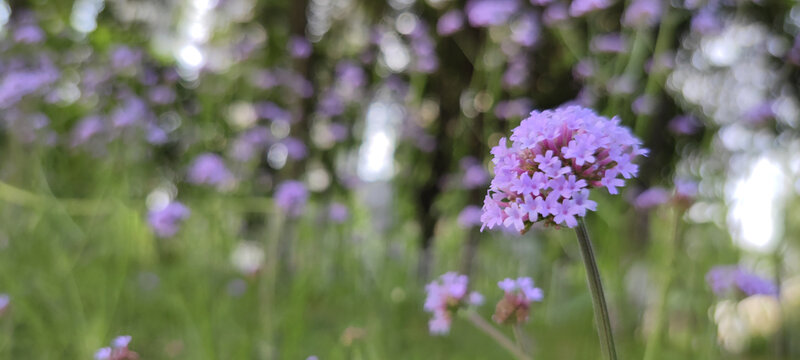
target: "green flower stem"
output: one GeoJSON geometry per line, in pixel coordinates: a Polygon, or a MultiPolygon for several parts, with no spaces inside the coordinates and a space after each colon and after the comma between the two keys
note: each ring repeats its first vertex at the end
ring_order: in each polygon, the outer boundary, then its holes
{"type": "Polygon", "coordinates": [[[667,242],[664,250],[665,264],[665,268],[661,271],[664,275],[659,291],[656,305],[655,324],[653,332],[648,339],[645,349],[644,360],[653,360],[660,352],[661,344],[666,321],[667,304],[667,297],[676,271],[675,256],[677,248],[681,248],[680,241],[680,230],[681,220],[683,216],[683,210],[677,209],[675,216],[675,222],[672,241],[667,242]]]}
{"type": "Polygon", "coordinates": [[[518,346],[501,332],[489,323],[474,311],[467,311],[467,319],[476,327],[494,340],[518,359],[523,360],[531,360],[531,358],[518,346]]]}
{"type": "Polygon", "coordinates": [[[616,360],[617,358],[609,316],[598,268],[591,242],[586,228],[582,218],[579,218],[576,232],[587,275],[587,280],[592,297],[596,324],[602,350],[606,355],[606,360],[616,360]]]}

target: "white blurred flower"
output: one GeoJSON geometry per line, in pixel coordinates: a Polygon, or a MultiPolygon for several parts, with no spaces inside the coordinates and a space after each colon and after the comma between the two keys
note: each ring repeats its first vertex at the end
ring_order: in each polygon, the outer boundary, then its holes
{"type": "Polygon", "coordinates": [[[714,319],[717,324],[717,335],[718,341],[724,349],[732,353],[740,353],[749,343],[750,337],[746,322],[740,317],[737,308],[735,301],[725,300],[718,303],[714,308],[714,319]]]}
{"type": "Polygon", "coordinates": [[[744,320],[747,324],[750,336],[761,336],[766,337],[775,334],[781,325],[781,313],[780,304],[776,297],[767,295],[753,295],[740,301],[737,307],[739,317],[744,320]]]}
{"type": "Polygon", "coordinates": [[[257,272],[263,265],[265,255],[263,250],[258,243],[250,241],[242,241],[237,246],[231,255],[231,261],[236,269],[247,275],[251,275],[257,272]]]}

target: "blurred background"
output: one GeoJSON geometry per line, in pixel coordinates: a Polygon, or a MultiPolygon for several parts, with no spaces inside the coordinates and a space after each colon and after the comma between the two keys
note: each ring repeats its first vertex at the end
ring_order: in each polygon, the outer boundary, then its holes
{"type": "Polygon", "coordinates": [[[609,117],[616,115],[640,137],[652,153],[640,162],[641,174],[616,196],[594,191],[599,210],[586,218],[597,252],[621,358],[678,359],[800,359],[800,219],[797,215],[800,167],[798,82],[800,74],[800,4],[790,0],[466,0],[58,0],[0,0],[0,359],[88,359],[118,335],[132,335],[130,347],[142,359],[398,359],[505,359],[509,354],[458,316],[447,336],[430,336],[423,306],[426,283],[450,270],[470,275],[470,287],[487,297],[478,312],[488,318],[502,294],[496,282],[506,277],[530,276],[544,292],[544,301],[533,305],[526,329],[535,359],[598,359],[591,302],[574,232],[544,228],[521,235],[499,231],[480,232],[480,207],[492,175],[489,149],[533,110],[578,103],[609,117]]]}

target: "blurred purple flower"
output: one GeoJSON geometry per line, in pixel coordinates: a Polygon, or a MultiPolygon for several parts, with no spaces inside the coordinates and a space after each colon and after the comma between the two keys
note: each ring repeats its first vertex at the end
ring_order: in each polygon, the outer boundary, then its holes
{"type": "Polygon", "coordinates": [[[723,296],[738,290],[748,296],[757,295],[768,295],[777,296],[778,289],[774,282],[748,271],[737,265],[729,265],[727,266],[715,266],[706,274],[706,280],[716,295],[723,296]]]}
{"type": "Polygon", "coordinates": [[[341,92],[346,99],[352,99],[352,97],[358,93],[358,90],[365,86],[367,82],[367,77],[363,68],[353,61],[347,60],[343,60],[338,63],[336,67],[336,73],[337,91],[341,92]]]}
{"type": "Polygon", "coordinates": [[[660,54],[654,58],[650,58],[645,62],[644,67],[645,72],[649,74],[652,72],[660,72],[668,70],[673,69],[675,65],[675,54],[671,52],[666,52],[661,54],[660,54]]]}
{"type": "Polygon", "coordinates": [[[250,82],[256,87],[265,90],[271,89],[281,84],[278,78],[272,71],[268,70],[257,70],[250,78],[250,82]]]}
{"type": "Polygon", "coordinates": [[[483,27],[503,25],[516,13],[519,8],[519,4],[517,0],[469,0],[465,6],[468,20],[471,26],[476,27],[483,27]]]}
{"type": "Polygon", "coordinates": [[[95,352],[94,357],[95,360],[132,360],[139,359],[139,355],[128,349],[129,344],[131,340],[131,336],[119,336],[112,341],[112,346],[102,348],[95,352]]]}
{"type": "Polygon", "coordinates": [[[141,62],[142,56],[142,52],[139,50],[135,50],[129,47],[124,45],[120,45],[113,49],[111,53],[110,58],[112,68],[116,70],[120,70],[129,68],[133,67],[137,65],[141,62]]]}
{"type": "Polygon", "coordinates": [[[292,36],[287,44],[287,48],[290,54],[294,58],[299,59],[303,59],[307,58],[311,55],[312,49],[312,45],[308,40],[301,36],[292,36]]]}
{"type": "Polygon", "coordinates": [[[697,197],[698,193],[698,186],[697,182],[691,180],[681,179],[675,179],[674,182],[675,190],[675,194],[676,200],[686,203],[690,203],[697,197]]]}
{"type": "Polygon", "coordinates": [[[595,35],[592,39],[590,47],[593,53],[621,53],[627,51],[627,40],[619,33],[611,33],[609,34],[603,34],[595,35]]]}
{"type": "Polygon", "coordinates": [[[707,6],[696,12],[691,21],[691,30],[703,35],[719,33],[722,29],[723,25],[718,13],[714,8],[715,7],[707,6]]]}
{"type": "Polygon", "coordinates": [[[595,71],[594,61],[591,58],[581,59],[581,60],[577,62],[573,68],[573,75],[576,79],[580,80],[584,80],[592,77],[595,71]]]}
{"type": "Polygon", "coordinates": [[[125,335],[123,336],[119,336],[112,341],[112,347],[115,348],[127,348],[133,337],[125,335]]]}
{"type": "Polygon", "coordinates": [[[588,13],[610,7],[613,3],[613,0],[574,0],[571,4],[569,10],[569,15],[573,17],[580,17],[588,13]]]}
{"type": "Polygon", "coordinates": [[[35,24],[23,24],[13,29],[13,38],[16,43],[31,44],[35,44],[40,42],[44,40],[45,36],[44,31],[40,27],[35,24]]]}
{"type": "Polygon", "coordinates": [[[444,14],[438,19],[437,26],[437,33],[442,36],[447,36],[452,34],[458,31],[463,27],[464,23],[464,14],[459,10],[450,10],[444,14]]]}
{"type": "Polygon", "coordinates": [[[148,214],[148,222],[152,230],[158,237],[167,238],[174,236],[180,230],[180,225],[190,214],[190,210],[180,202],[174,201],[162,208],[157,210],[151,210],[148,214]]]}
{"type": "Polygon", "coordinates": [[[529,277],[521,277],[516,279],[507,278],[498,282],[498,287],[504,291],[504,298],[500,301],[496,307],[496,311],[492,318],[496,323],[505,323],[512,319],[512,315],[515,319],[515,322],[520,323],[527,321],[530,310],[530,306],[532,302],[541,302],[544,296],[542,289],[535,287],[533,280],[529,277]]]}
{"type": "Polygon", "coordinates": [[[744,119],[745,123],[752,126],[756,126],[761,125],[765,123],[769,120],[774,119],[776,115],[774,109],[774,101],[764,101],[759,104],[754,106],[747,110],[744,114],[744,119]]]}
{"type": "Polygon", "coordinates": [[[168,141],[168,137],[166,131],[161,128],[157,125],[151,122],[147,124],[146,129],[146,140],[151,144],[158,145],[166,143],[168,141]]]}
{"type": "Polygon", "coordinates": [[[282,108],[274,103],[268,101],[264,101],[255,104],[254,106],[256,114],[259,118],[266,119],[274,121],[284,121],[289,123],[293,123],[297,120],[294,120],[290,112],[282,108]]]}
{"type": "Polygon", "coordinates": [[[498,102],[495,106],[495,116],[500,119],[522,118],[528,115],[532,106],[532,101],[527,98],[520,98],[508,100],[498,102]]]}
{"type": "Polygon", "coordinates": [[[334,202],[329,205],[328,210],[328,219],[332,222],[339,224],[343,223],[349,219],[349,211],[347,206],[341,203],[334,202]]]}
{"type": "Polygon", "coordinates": [[[250,161],[256,154],[264,149],[272,140],[272,136],[267,127],[259,126],[248,130],[237,137],[233,142],[231,153],[231,157],[236,160],[242,162],[250,161]]]}
{"type": "Polygon", "coordinates": [[[307,149],[305,144],[299,139],[292,137],[287,137],[280,142],[285,146],[286,146],[288,157],[294,160],[301,160],[307,156],[307,149]]]}
{"type": "Polygon", "coordinates": [[[480,207],[475,205],[469,205],[462,210],[457,217],[457,221],[459,225],[463,228],[469,228],[481,225],[481,219],[482,211],[480,207]]]}
{"type": "Polygon", "coordinates": [[[99,116],[94,115],[82,118],[72,130],[72,135],[71,146],[75,147],[84,144],[96,135],[102,132],[105,127],[103,119],[99,116]]]}
{"type": "Polygon", "coordinates": [[[324,115],[328,117],[334,117],[342,114],[345,109],[345,105],[343,101],[339,95],[334,91],[326,91],[322,96],[318,104],[318,111],[324,115]]]}
{"type": "Polygon", "coordinates": [[[512,23],[511,28],[511,39],[518,44],[525,47],[530,47],[536,44],[539,39],[541,30],[539,19],[535,13],[528,12],[524,14],[512,23]]]}
{"type": "Polygon", "coordinates": [[[702,128],[702,124],[697,118],[692,115],[681,115],[675,117],[669,121],[668,128],[672,133],[680,135],[691,135],[696,133],[702,128]]]}
{"type": "Polygon", "coordinates": [[[502,78],[504,87],[507,89],[511,89],[519,87],[527,82],[529,72],[527,60],[529,60],[524,56],[520,55],[512,58],[502,78]]]}
{"type": "Polygon", "coordinates": [[[429,322],[429,330],[432,335],[443,335],[449,332],[453,314],[456,308],[465,304],[469,280],[466,275],[461,275],[455,272],[449,272],[442,275],[437,279],[426,285],[425,290],[427,295],[423,307],[425,311],[433,314],[432,318],[429,322]]]}
{"type": "Polygon", "coordinates": [[[175,92],[172,87],[168,86],[161,85],[150,88],[148,92],[148,98],[152,103],[162,105],[172,104],[175,100],[176,96],[175,92]]]}
{"type": "Polygon", "coordinates": [[[309,197],[308,191],[302,182],[293,180],[289,180],[281,183],[276,187],[274,198],[275,203],[278,208],[285,212],[286,216],[293,218],[301,216],[305,212],[305,207],[309,197]]]}
{"type": "Polygon", "coordinates": [[[789,61],[795,65],[800,66],[800,34],[799,34],[795,37],[794,42],[792,48],[788,51],[787,56],[788,61],[789,61]]]}
{"type": "Polygon", "coordinates": [[[0,82],[0,108],[8,108],[15,104],[25,96],[46,88],[57,80],[61,76],[59,72],[48,58],[41,57],[38,66],[34,69],[10,69],[5,75],[0,82]]]}
{"type": "Polygon", "coordinates": [[[189,167],[187,180],[191,183],[201,185],[208,185],[215,186],[220,189],[224,188],[232,183],[235,179],[232,173],[229,171],[221,157],[212,153],[204,153],[197,156],[189,167]]]}
{"type": "Polygon", "coordinates": [[[466,159],[462,159],[462,167],[464,171],[461,183],[464,188],[468,189],[472,189],[480,187],[488,183],[490,176],[488,172],[480,162],[473,158],[469,158],[475,162],[464,163],[466,159]]]}
{"type": "Polygon", "coordinates": [[[644,210],[652,208],[666,203],[670,200],[670,196],[669,192],[665,189],[661,187],[651,187],[638,195],[633,202],[635,208],[644,210]]]}
{"type": "Polygon", "coordinates": [[[545,25],[549,26],[553,26],[568,19],[569,18],[568,9],[565,3],[557,2],[553,3],[546,8],[543,14],[543,21],[545,25]]]}
{"type": "Polygon", "coordinates": [[[641,95],[634,100],[631,106],[633,113],[637,115],[652,115],[655,110],[656,106],[656,102],[655,98],[649,95],[641,95]]]}
{"type": "Polygon", "coordinates": [[[116,107],[111,116],[112,124],[116,127],[125,127],[144,122],[148,117],[149,110],[145,102],[136,96],[130,95],[125,98],[123,104],[116,107]]]}
{"type": "Polygon", "coordinates": [[[623,16],[622,24],[629,27],[640,28],[655,26],[660,20],[663,10],[663,5],[661,0],[633,0],[627,7],[623,16]]]}
{"type": "Polygon", "coordinates": [[[328,126],[328,130],[332,136],[335,142],[340,142],[348,138],[349,132],[348,127],[340,123],[331,122],[328,126]]]}
{"type": "Polygon", "coordinates": [[[2,293],[4,294],[0,294],[0,316],[1,316],[7,312],[9,308],[11,299],[9,295],[2,293]]]}

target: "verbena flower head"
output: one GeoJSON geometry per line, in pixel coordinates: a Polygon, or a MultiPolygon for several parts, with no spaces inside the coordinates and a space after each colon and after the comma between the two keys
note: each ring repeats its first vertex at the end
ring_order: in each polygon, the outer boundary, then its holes
{"type": "Polygon", "coordinates": [[[482,212],[481,208],[475,205],[469,205],[464,208],[459,214],[457,218],[458,224],[463,228],[471,228],[477,226],[481,224],[481,219],[482,212]]]}
{"type": "Polygon", "coordinates": [[[506,138],[501,138],[498,145],[492,149],[495,176],[492,181],[483,205],[482,227],[491,229],[500,225],[522,231],[532,224],[540,221],[547,225],[575,227],[577,223],[576,217],[585,215],[588,210],[595,211],[597,204],[589,199],[589,189],[605,186],[611,194],[618,194],[617,188],[624,186],[624,179],[629,179],[637,175],[639,167],[632,162],[639,155],[646,155],[647,150],[641,147],[641,141],[633,135],[629,129],[620,125],[618,118],[609,119],[598,115],[589,109],[578,106],[570,106],[553,110],[535,111],[516,128],[512,131],[510,148],[506,138]]]}
{"type": "Polygon", "coordinates": [[[505,292],[504,298],[497,304],[495,313],[493,316],[493,320],[498,323],[503,323],[507,322],[515,316],[516,322],[521,323],[528,319],[529,309],[532,302],[540,302],[543,298],[543,293],[541,289],[534,287],[534,283],[532,279],[528,277],[521,277],[516,279],[507,278],[498,282],[498,286],[505,292]]]}
{"type": "Polygon", "coordinates": [[[466,5],[466,12],[469,23],[474,27],[483,27],[503,25],[519,10],[519,4],[517,0],[469,0],[466,5]]]}
{"type": "Polygon", "coordinates": [[[328,219],[332,222],[339,224],[341,224],[348,220],[350,216],[348,208],[344,203],[334,202],[329,205],[328,210],[328,219]]]}
{"type": "Polygon", "coordinates": [[[662,187],[656,186],[657,187],[652,187],[640,193],[633,201],[633,205],[638,209],[643,210],[653,208],[659,205],[667,203],[670,199],[670,193],[666,189],[662,187]]]}
{"type": "Polygon", "coordinates": [[[449,332],[453,314],[459,307],[465,304],[479,305],[484,298],[476,292],[470,293],[467,298],[468,278],[466,275],[461,275],[455,272],[448,272],[427,285],[425,289],[427,294],[424,306],[425,311],[433,314],[433,318],[429,322],[429,330],[431,334],[438,335],[445,334],[449,332]]]}
{"type": "Polygon", "coordinates": [[[148,222],[154,233],[159,237],[166,238],[174,236],[179,231],[180,223],[190,215],[190,210],[180,202],[175,201],[168,204],[162,208],[150,211],[148,214],[148,222]]]}
{"type": "Polygon", "coordinates": [[[574,0],[571,4],[569,10],[569,15],[573,17],[580,17],[588,13],[599,10],[607,8],[614,4],[612,0],[574,0]]]}
{"type": "Polygon", "coordinates": [[[96,351],[94,355],[94,360],[133,360],[139,358],[138,354],[128,349],[132,336],[125,336],[119,336],[114,339],[111,347],[104,347],[96,351]]]}
{"type": "Polygon", "coordinates": [[[0,294],[0,316],[4,314],[8,309],[10,304],[11,299],[9,295],[7,294],[0,294]]]}
{"type": "Polygon", "coordinates": [[[458,10],[451,10],[444,14],[438,19],[437,26],[437,33],[442,36],[447,36],[452,34],[458,31],[463,27],[464,23],[464,16],[462,12],[458,10]]]}
{"type": "Polygon", "coordinates": [[[636,28],[640,28],[653,26],[659,22],[662,14],[662,0],[635,0],[627,7],[623,16],[622,23],[623,25],[636,28]]]}
{"type": "Polygon", "coordinates": [[[278,185],[275,191],[274,199],[277,206],[286,213],[286,215],[293,218],[302,215],[305,210],[305,206],[309,196],[308,190],[302,182],[294,180],[288,180],[278,185]]]}
{"type": "Polygon", "coordinates": [[[234,175],[228,169],[223,159],[218,155],[211,153],[203,153],[196,157],[190,166],[187,176],[190,183],[197,184],[202,184],[215,186],[220,189],[225,188],[235,181],[234,175]]]}
{"type": "Polygon", "coordinates": [[[706,275],[706,280],[716,295],[721,296],[733,293],[740,292],[747,296],[758,295],[778,295],[778,289],[774,282],[759,276],[738,266],[734,265],[732,266],[717,266],[712,268],[706,275]]]}

